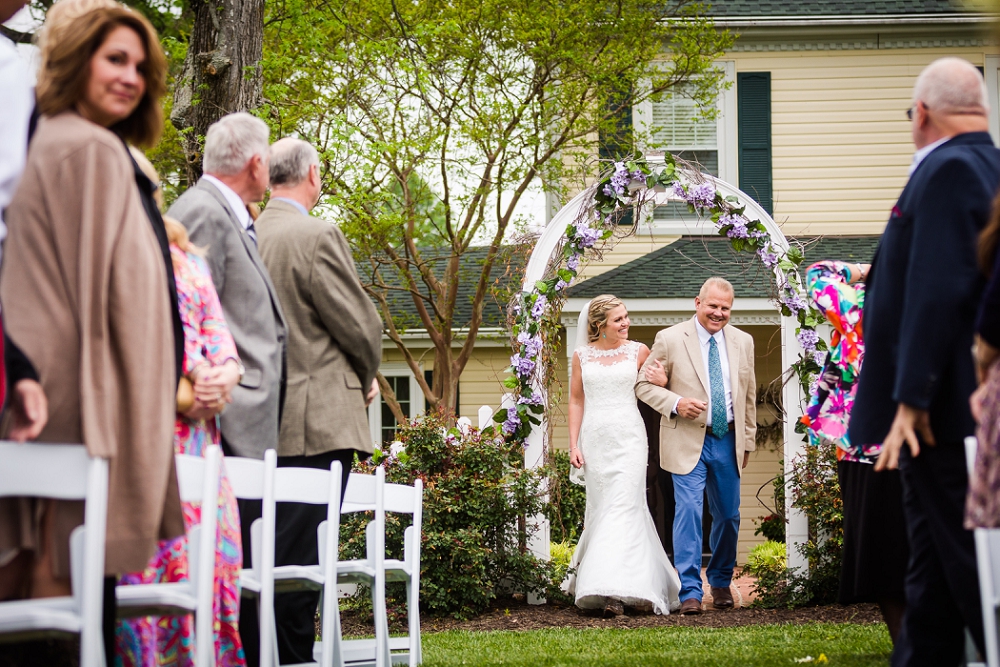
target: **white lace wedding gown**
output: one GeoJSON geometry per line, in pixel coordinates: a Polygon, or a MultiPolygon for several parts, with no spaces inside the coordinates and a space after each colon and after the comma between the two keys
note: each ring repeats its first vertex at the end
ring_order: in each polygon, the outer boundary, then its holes
{"type": "Polygon", "coordinates": [[[588,345],[575,350],[580,359],[585,397],[584,413],[578,443],[585,460],[583,471],[586,482],[586,511],[583,531],[571,563],[575,571],[563,584],[563,589],[575,598],[577,606],[584,608],[603,608],[610,596],[630,605],[651,602],[656,613],[665,614],[679,607],[680,578],[663,550],[648,509],[645,490],[648,446],[644,423],[637,406],[634,388],[640,343],[630,341],[613,350],[602,351],[588,345]]]}

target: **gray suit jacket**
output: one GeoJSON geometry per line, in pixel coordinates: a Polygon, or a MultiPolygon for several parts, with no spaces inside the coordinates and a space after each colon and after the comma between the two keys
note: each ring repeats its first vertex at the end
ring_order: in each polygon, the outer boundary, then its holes
{"type": "Polygon", "coordinates": [[[287,202],[272,200],[255,224],[262,258],[272,277],[279,298],[288,316],[288,360],[287,391],[280,433],[279,456],[311,456],[331,451],[350,449],[371,453],[372,445],[365,405],[365,397],[381,361],[382,321],[361,285],[347,241],[340,230],[329,222],[306,215],[287,202]]]}
{"type": "Polygon", "coordinates": [[[238,456],[262,458],[266,449],[277,449],[286,326],[280,303],[271,280],[254,244],[216,186],[201,180],[179,197],[166,213],[185,225],[194,244],[207,249],[206,258],[227,322],[246,370],[243,378],[233,393],[233,402],[221,414],[221,433],[238,456]]]}

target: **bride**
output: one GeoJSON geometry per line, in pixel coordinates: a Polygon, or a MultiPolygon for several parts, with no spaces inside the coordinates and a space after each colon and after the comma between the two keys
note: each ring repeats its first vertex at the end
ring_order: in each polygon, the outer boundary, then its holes
{"type": "Polygon", "coordinates": [[[680,581],[660,542],[646,504],[647,436],[633,389],[637,373],[650,352],[644,344],[628,340],[630,321],[623,301],[611,295],[595,297],[581,314],[577,347],[573,354],[569,412],[571,479],[586,485],[585,527],[571,562],[571,574],[562,586],[580,608],[603,609],[606,616],[623,614],[625,606],[652,606],[656,613],[665,614],[679,606],[680,581]]]}

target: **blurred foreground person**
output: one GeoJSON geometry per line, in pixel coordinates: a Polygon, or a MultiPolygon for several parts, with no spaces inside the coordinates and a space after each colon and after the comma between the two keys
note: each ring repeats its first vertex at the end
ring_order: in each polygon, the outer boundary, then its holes
{"type": "Polygon", "coordinates": [[[802,422],[807,428],[810,445],[817,448],[832,443],[836,448],[838,478],[844,507],[844,546],[838,600],[842,605],[863,602],[878,603],[892,640],[897,641],[905,608],[904,577],[908,555],[906,531],[902,507],[902,488],[898,470],[875,473],[874,464],[881,450],[881,442],[858,447],[851,443],[848,430],[864,356],[863,318],[866,278],[870,265],[825,261],[811,265],[807,272],[807,290],[812,301],[834,330],[819,379],[815,384],[802,422]]]}
{"type": "Polygon", "coordinates": [[[971,354],[976,313],[983,285],[976,261],[977,237],[989,218],[992,201],[1000,181],[1000,154],[988,133],[989,106],[984,78],[969,62],[956,58],[941,58],[924,69],[916,81],[910,108],[912,138],[917,149],[908,182],[893,208],[867,278],[864,319],[866,355],[849,427],[850,441],[859,447],[882,442],[876,471],[899,468],[903,487],[903,502],[910,552],[905,582],[906,612],[892,658],[893,666],[934,666],[960,664],[967,627],[981,653],[985,648],[973,535],[963,525],[968,479],[963,440],[975,431],[968,400],[977,383],[971,354]]]}
{"type": "MultiPolygon", "coordinates": [[[[159,541],[184,534],[172,448],[175,383],[170,304],[162,256],[134,183],[133,166],[124,141],[149,147],[157,140],[163,127],[159,99],[165,91],[166,62],[154,29],[141,15],[121,7],[95,9],[75,21],[73,30],[52,45],[38,77],[37,100],[42,117],[32,141],[22,182],[7,212],[9,234],[0,285],[9,334],[36,364],[51,408],[51,418],[37,439],[47,442],[83,442],[92,454],[111,459],[106,569],[112,601],[115,575],[143,568],[159,541]]],[[[5,504],[0,517],[0,549],[21,548],[21,554],[6,566],[22,570],[20,595],[34,597],[69,594],[68,539],[70,531],[82,522],[82,503],[24,501],[5,504]]]]}

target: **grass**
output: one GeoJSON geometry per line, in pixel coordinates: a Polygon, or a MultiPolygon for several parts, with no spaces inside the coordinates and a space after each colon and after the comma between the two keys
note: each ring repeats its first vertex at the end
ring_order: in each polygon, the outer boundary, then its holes
{"type": "Polygon", "coordinates": [[[518,632],[479,632],[453,631],[425,634],[423,638],[424,667],[478,666],[533,667],[557,666],[578,667],[616,666],[741,667],[796,665],[795,659],[825,656],[827,662],[813,660],[807,665],[886,666],[892,649],[885,625],[817,624],[749,626],[721,629],[672,627],[641,629],[559,629],[518,632]]]}

